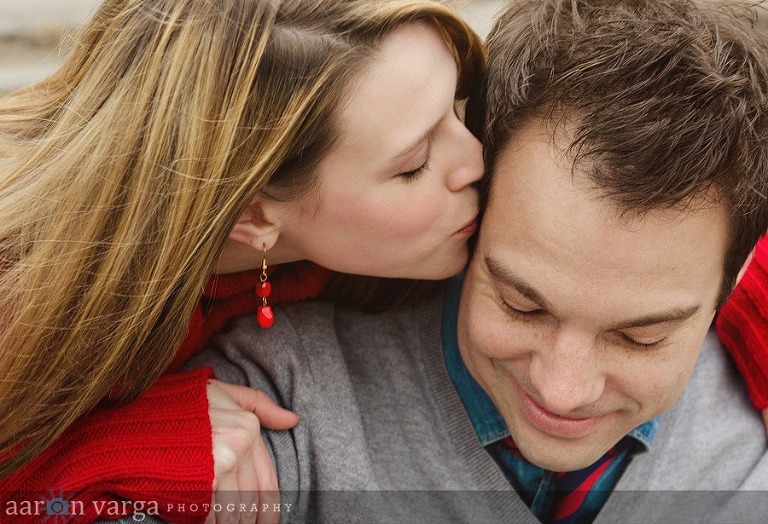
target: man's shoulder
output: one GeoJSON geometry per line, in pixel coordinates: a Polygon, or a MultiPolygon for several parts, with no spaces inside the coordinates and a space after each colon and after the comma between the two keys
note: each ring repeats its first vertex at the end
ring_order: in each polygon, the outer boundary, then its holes
{"type": "Polygon", "coordinates": [[[263,374],[270,375],[272,380],[284,374],[291,384],[297,379],[309,378],[313,384],[318,381],[317,372],[323,370],[323,376],[347,374],[346,363],[359,360],[367,364],[376,360],[397,360],[412,347],[424,344],[424,331],[439,341],[441,296],[428,302],[383,313],[371,314],[335,306],[331,303],[319,301],[308,301],[276,307],[273,327],[262,329],[253,317],[242,318],[232,322],[212,339],[205,352],[191,359],[191,366],[212,365],[219,377],[231,382],[255,385],[251,377],[263,374]]]}
{"type": "Polygon", "coordinates": [[[706,336],[697,362],[689,383],[673,410],[691,429],[706,433],[708,438],[716,442],[740,431],[745,432],[745,441],[765,445],[765,434],[760,417],[749,401],[746,388],[732,361],[720,342],[714,329],[710,329],[706,336]]]}
{"type": "Polygon", "coordinates": [[[368,313],[353,309],[339,307],[329,302],[317,301],[306,301],[288,305],[282,305],[275,308],[275,321],[272,327],[263,330],[251,316],[235,320],[225,329],[213,337],[214,344],[219,347],[233,345],[252,348],[255,352],[270,351],[266,348],[283,349],[290,353],[309,344],[318,351],[328,347],[336,347],[350,341],[364,340],[368,343],[374,343],[378,340],[387,343],[410,331],[416,330],[427,325],[439,328],[440,297],[430,301],[381,313],[368,313]]]}
{"type": "Polygon", "coordinates": [[[765,492],[768,488],[768,459],[765,432],[760,416],[751,406],[744,385],[729,357],[722,347],[714,331],[710,330],[706,337],[693,374],[680,398],[661,418],[659,432],[649,451],[635,457],[623,475],[603,514],[609,521],[611,515],[631,513],[648,522],[672,522],[677,516],[687,521],[713,521],[764,522],[763,510],[767,511],[765,492]]]}
{"type": "Polygon", "coordinates": [[[660,487],[667,489],[739,489],[756,468],[761,469],[764,478],[763,489],[768,489],[768,472],[759,464],[766,451],[765,431],[759,414],[751,407],[744,384],[712,328],[705,339],[693,373],[683,393],[670,410],[662,415],[660,430],[648,458],[657,462],[656,469],[670,469],[670,475],[666,480],[656,479],[660,487]]]}

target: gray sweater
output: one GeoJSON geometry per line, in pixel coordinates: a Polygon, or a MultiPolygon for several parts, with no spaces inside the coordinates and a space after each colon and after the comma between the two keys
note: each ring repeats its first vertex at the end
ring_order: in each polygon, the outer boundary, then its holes
{"type": "MultiPolygon", "coordinates": [[[[418,307],[376,316],[338,309],[323,303],[305,303],[277,309],[274,327],[263,331],[253,319],[241,319],[213,340],[213,346],[194,358],[189,367],[212,364],[219,379],[262,389],[302,417],[294,431],[263,433],[276,464],[284,504],[291,504],[291,512],[282,512],[283,522],[446,522],[493,523],[537,522],[480,443],[444,368],[441,346],[441,299],[418,307]]],[[[713,333],[709,334],[689,385],[677,403],[663,416],[660,430],[650,452],[635,457],[595,522],[602,523],[627,522],[768,522],[768,464],[765,433],[758,414],[751,408],[739,379],[713,333]]]]}

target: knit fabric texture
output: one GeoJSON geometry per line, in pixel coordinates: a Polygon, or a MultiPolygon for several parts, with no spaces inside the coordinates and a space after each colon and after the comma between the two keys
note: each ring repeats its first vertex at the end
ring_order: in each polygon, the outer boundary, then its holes
{"type": "Polygon", "coordinates": [[[722,343],[731,355],[746,383],[751,401],[757,410],[768,409],[768,237],[763,237],[756,247],[753,259],[743,277],[728,300],[719,311],[716,322],[717,331],[722,343]]]}
{"type": "MultiPolygon", "coordinates": [[[[162,518],[181,524],[204,522],[211,499],[214,476],[211,422],[208,414],[207,383],[213,375],[209,367],[181,373],[172,373],[192,355],[201,350],[212,334],[219,330],[231,319],[254,314],[260,302],[254,291],[260,275],[259,270],[213,277],[192,317],[186,338],[178,350],[167,374],[157,380],[149,390],[131,404],[118,407],[99,407],[81,418],[40,455],[13,474],[0,481],[0,522],[5,522],[7,509],[17,508],[17,513],[6,517],[15,523],[37,523],[51,520],[41,502],[57,497],[82,503],[83,515],[79,511],[75,521],[86,523],[102,518],[114,519],[133,513],[129,505],[126,511],[114,511],[122,500],[157,502],[162,518]],[[34,511],[22,515],[22,508],[31,506],[34,511]]],[[[279,266],[270,276],[273,287],[270,304],[290,303],[315,297],[322,291],[331,275],[330,271],[308,262],[279,266]]]]}

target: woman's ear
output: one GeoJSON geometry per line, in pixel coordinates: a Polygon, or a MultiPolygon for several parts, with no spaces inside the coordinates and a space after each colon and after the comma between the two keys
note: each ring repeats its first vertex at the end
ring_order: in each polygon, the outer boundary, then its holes
{"type": "Polygon", "coordinates": [[[229,236],[230,239],[250,247],[255,250],[260,251],[271,249],[275,245],[281,231],[281,223],[278,210],[280,203],[275,201],[267,200],[257,197],[248,206],[238,219],[229,236]]]}

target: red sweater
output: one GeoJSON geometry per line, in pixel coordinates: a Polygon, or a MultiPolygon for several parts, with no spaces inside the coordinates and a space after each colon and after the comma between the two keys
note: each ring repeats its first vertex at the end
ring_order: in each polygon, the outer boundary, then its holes
{"type": "MultiPolygon", "coordinates": [[[[53,518],[46,509],[46,502],[57,497],[70,501],[68,507],[76,522],[92,522],[98,516],[113,518],[140,511],[155,514],[176,523],[203,522],[210,506],[213,477],[212,432],[208,413],[207,380],[213,376],[209,367],[182,373],[166,374],[138,399],[128,405],[117,408],[97,408],[74,424],[44,452],[17,472],[0,481],[0,522],[64,522],[55,500],[48,506],[53,518]],[[146,502],[144,508],[121,505],[123,500],[146,502]]],[[[254,292],[260,270],[213,278],[194,313],[187,337],[179,349],[168,371],[174,371],[193,354],[201,349],[213,333],[219,331],[229,319],[253,314],[260,303],[254,292]]],[[[308,262],[281,266],[271,275],[272,289],[270,304],[289,303],[315,297],[321,292],[331,275],[329,271],[308,262]]]]}
{"type": "Polygon", "coordinates": [[[744,378],[752,402],[756,409],[761,410],[768,408],[768,236],[761,239],[756,248],[753,260],[728,301],[720,310],[717,317],[716,325],[720,339],[733,357],[740,372],[744,378]]]}

